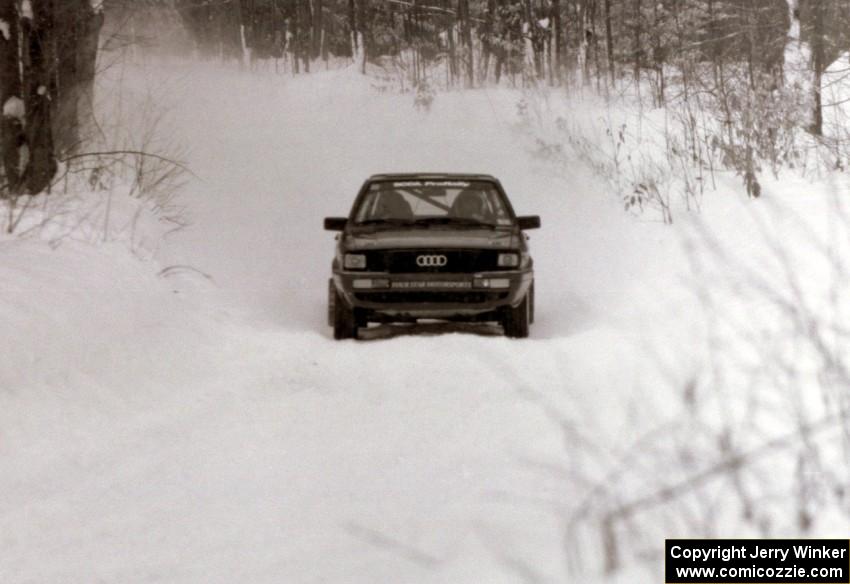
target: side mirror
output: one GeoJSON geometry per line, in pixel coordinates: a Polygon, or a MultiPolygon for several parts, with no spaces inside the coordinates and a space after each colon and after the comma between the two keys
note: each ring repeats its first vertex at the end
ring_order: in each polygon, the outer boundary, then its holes
{"type": "Polygon", "coordinates": [[[347,224],[347,218],[341,217],[326,217],[324,220],[324,229],[331,231],[343,231],[347,224]]]}
{"type": "Polygon", "coordinates": [[[517,219],[519,227],[522,230],[541,228],[541,221],[539,216],[535,215],[529,216],[519,216],[517,219]]]}

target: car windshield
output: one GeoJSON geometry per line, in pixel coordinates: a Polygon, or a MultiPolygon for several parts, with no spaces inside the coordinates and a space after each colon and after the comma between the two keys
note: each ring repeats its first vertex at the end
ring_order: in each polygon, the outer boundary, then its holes
{"type": "Polygon", "coordinates": [[[496,185],[486,181],[438,180],[405,180],[401,181],[379,181],[371,184],[354,213],[355,224],[418,225],[485,226],[494,227],[512,225],[512,220],[509,211],[496,185]]]}

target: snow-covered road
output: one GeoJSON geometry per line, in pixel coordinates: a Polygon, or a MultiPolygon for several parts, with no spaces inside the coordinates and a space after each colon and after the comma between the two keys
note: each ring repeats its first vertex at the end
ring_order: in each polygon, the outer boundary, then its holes
{"type": "Polygon", "coordinates": [[[616,202],[585,170],[568,169],[560,176],[529,154],[534,143],[515,129],[519,93],[509,90],[462,92],[439,96],[430,115],[414,110],[411,95],[377,94],[367,79],[347,70],[294,79],[234,73],[192,75],[174,107],[177,134],[191,144],[190,164],[202,180],[193,184],[185,200],[195,227],[172,242],[172,251],[214,276],[219,287],[241,308],[248,308],[266,321],[294,331],[315,331],[324,317],[325,296],[318,293],[328,276],[333,234],[321,232],[321,219],[327,215],[346,215],[363,180],[372,173],[414,171],[491,173],[501,178],[519,214],[541,213],[545,229],[530,233],[536,257],[542,312],[534,337],[557,337],[580,326],[594,306],[570,306],[579,300],[597,297],[595,304],[607,312],[622,297],[647,258],[623,242],[639,236],[616,202]]]}
{"type": "Polygon", "coordinates": [[[3,322],[22,333],[0,356],[0,582],[349,582],[562,582],[567,572],[563,515],[574,499],[558,469],[570,460],[563,433],[573,418],[600,429],[599,445],[627,425],[612,404],[627,401],[647,374],[632,341],[637,330],[629,300],[653,261],[641,233],[581,171],[554,173],[528,153],[525,139],[513,126],[517,94],[507,91],[440,94],[430,114],[414,111],[410,95],[379,94],[353,72],[325,73],[302,78],[176,67],[133,72],[134,87],[167,87],[174,136],[190,145],[189,163],[195,174],[182,200],[194,225],[170,238],[157,259],[160,265],[187,264],[214,277],[214,286],[154,276],[156,270],[116,249],[67,244],[56,253],[43,244],[8,242],[0,247],[11,302],[1,305],[3,322]],[[346,214],[359,184],[372,172],[418,170],[493,173],[502,179],[519,213],[540,213],[545,228],[531,234],[538,279],[538,317],[529,341],[510,341],[484,328],[420,327],[411,334],[379,330],[370,341],[333,342],[325,322],[325,294],[334,236],[321,230],[323,216],[346,214]],[[50,297],[34,292],[48,286],[59,292],[50,297]]]}

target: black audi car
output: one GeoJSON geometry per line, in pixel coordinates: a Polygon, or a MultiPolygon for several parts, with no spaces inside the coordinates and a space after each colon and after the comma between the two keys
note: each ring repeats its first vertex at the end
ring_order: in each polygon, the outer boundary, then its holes
{"type": "Polygon", "coordinates": [[[358,330],[373,322],[414,322],[425,319],[500,323],[508,337],[527,337],[534,315],[534,271],[524,230],[541,227],[539,216],[516,216],[500,182],[492,176],[471,174],[384,174],[371,176],[361,188],[348,217],[325,218],[325,229],[339,232],[329,285],[328,318],[336,339],[357,338],[358,330]]]}

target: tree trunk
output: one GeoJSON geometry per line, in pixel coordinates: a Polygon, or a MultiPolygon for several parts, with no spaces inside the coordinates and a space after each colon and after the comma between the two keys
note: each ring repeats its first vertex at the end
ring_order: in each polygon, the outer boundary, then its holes
{"type": "Polygon", "coordinates": [[[47,189],[56,171],[57,165],[54,155],[54,148],[51,128],[50,81],[51,44],[54,27],[53,5],[51,0],[32,0],[32,19],[24,17],[22,21],[24,44],[22,52],[23,58],[24,101],[26,108],[26,133],[29,152],[29,163],[24,174],[27,191],[34,194],[47,189]]]}
{"type": "Polygon", "coordinates": [[[291,35],[291,49],[293,61],[293,74],[300,74],[300,64],[301,42],[301,28],[298,1],[296,1],[292,11],[291,26],[292,26],[291,35]]]}
{"type": "Polygon", "coordinates": [[[64,2],[56,10],[55,18],[56,54],[57,69],[54,78],[55,85],[52,92],[52,119],[56,151],[60,154],[69,154],[75,152],[83,141],[93,137],[95,125],[93,107],[94,82],[99,33],[103,22],[103,13],[93,11],[88,0],[77,0],[73,2],[64,2]]]}
{"type": "Polygon", "coordinates": [[[591,44],[594,60],[594,66],[596,70],[597,90],[600,90],[601,81],[605,79],[603,76],[602,71],[599,54],[599,43],[597,31],[597,0],[590,0],[591,4],[590,20],[591,44]]]}
{"type": "Polygon", "coordinates": [[[467,88],[471,88],[474,84],[474,61],[472,41],[469,5],[469,0],[458,0],[458,18],[460,26],[460,34],[462,42],[464,46],[464,61],[466,77],[465,82],[467,88]]]}
{"type": "Polygon", "coordinates": [[[544,78],[543,57],[544,41],[542,33],[534,15],[531,0],[524,0],[525,19],[527,28],[532,52],[535,74],[538,79],[544,78]]]}
{"type": "Polygon", "coordinates": [[[448,69],[449,85],[454,86],[454,80],[457,74],[457,55],[454,30],[454,21],[450,20],[447,27],[448,61],[448,69]]]}
{"type": "Polygon", "coordinates": [[[357,34],[358,30],[356,12],[357,12],[355,0],[348,0],[348,12],[349,26],[351,50],[352,57],[356,58],[359,49],[357,34]]]}
{"type": "Polygon", "coordinates": [[[97,57],[98,45],[101,31],[104,21],[104,16],[102,12],[87,12],[81,29],[76,51],[79,76],[77,86],[76,98],[78,103],[77,112],[78,116],[76,121],[80,129],[78,133],[81,137],[83,143],[95,135],[97,125],[95,120],[94,107],[94,93],[97,57]]]}
{"type": "Polygon", "coordinates": [[[487,0],[484,27],[484,32],[482,42],[481,79],[486,83],[489,78],[489,69],[490,57],[492,50],[493,28],[495,5],[495,0],[487,0]]]}
{"type": "Polygon", "coordinates": [[[590,84],[590,49],[591,33],[589,23],[589,0],[582,0],[580,7],[580,13],[579,17],[581,36],[579,48],[579,69],[582,79],[582,85],[590,84]]]}
{"type": "Polygon", "coordinates": [[[313,0],[312,13],[312,58],[315,59],[321,55],[323,34],[324,29],[323,20],[323,4],[322,0],[313,0]]]}
{"type": "Polygon", "coordinates": [[[562,78],[563,44],[561,34],[561,15],[560,0],[552,0],[551,9],[551,24],[553,48],[552,52],[550,56],[553,65],[554,75],[557,84],[560,84],[562,78]]]}
{"type": "Polygon", "coordinates": [[[633,27],[634,29],[634,76],[636,85],[639,90],[640,84],[640,73],[642,66],[641,52],[642,50],[641,42],[642,28],[642,11],[641,0],[634,0],[635,6],[634,16],[635,20],[633,27]]]}
{"type": "Polygon", "coordinates": [[[825,43],[826,45],[824,18],[824,7],[822,2],[814,1],[811,8],[814,12],[813,17],[812,52],[812,59],[813,75],[812,86],[813,108],[811,132],[818,137],[823,135],[822,77],[827,65],[825,53],[825,43]]]}
{"type": "Polygon", "coordinates": [[[370,31],[368,16],[369,10],[369,0],[358,0],[359,2],[360,13],[358,18],[359,24],[361,51],[361,73],[366,74],[366,68],[368,57],[370,43],[369,39],[370,31]]]}
{"type": "Polygon", "coordinates": [[[19,46],[19,28],[15,0],[0,0],[0,18],[8,25],[8,34],[0,35],[0,95],[3,110],[1,142],[4,177],[4,184],[0,192],[0,198],[14,197],[19,193],[21,186],[21,149],[27,146],[23,126],[25,113],[20,75],[19,46]]]}
{"type": "Polygon", "coordinates": [[[612,24],[611,15],[611,0],[604,0],[606,42],[606,46],[608,69],[610,80],[613,86],[615,79],[615,64],[613,44],[612,24]]]}
{"type": "Polygon", "coordinates": [[[312,56],[313,26],[313,12],[310,0],[301,0],[300,3],[303,13],[300,19],[302,36],[301,51],[302,61],[305,73],[309,73],[312,56]]]}

